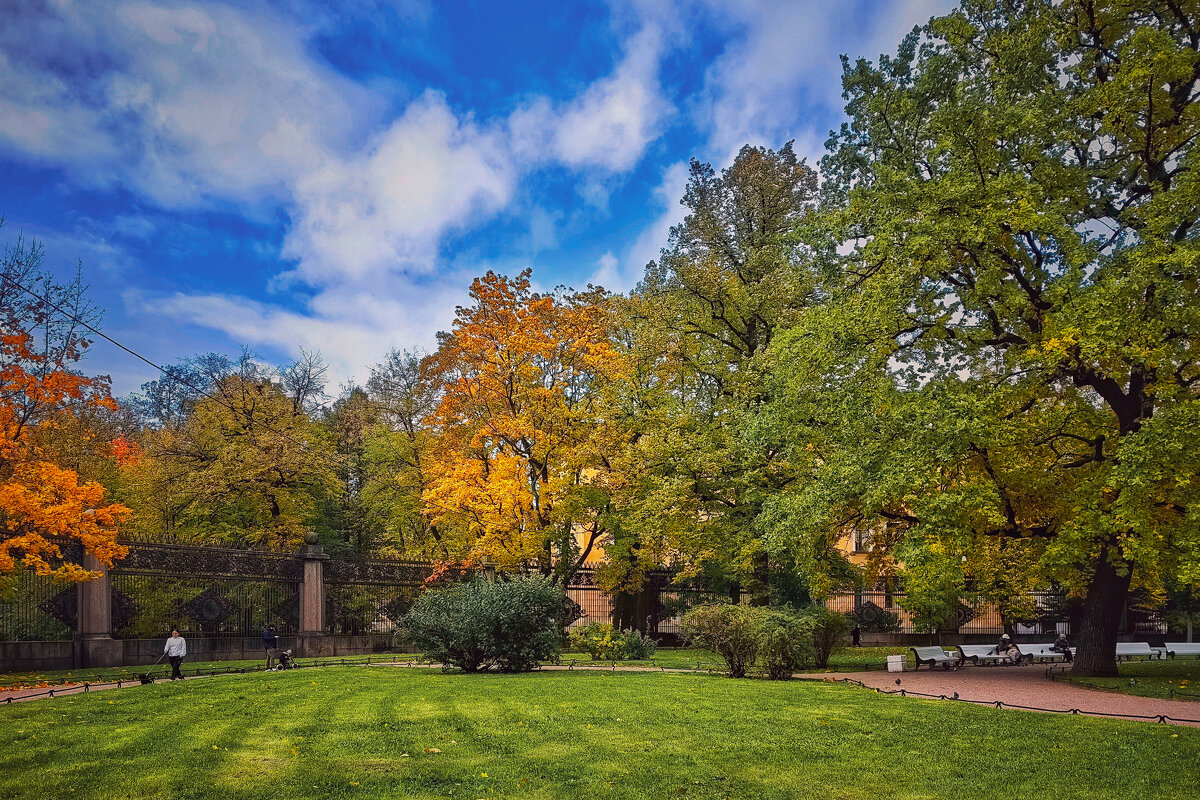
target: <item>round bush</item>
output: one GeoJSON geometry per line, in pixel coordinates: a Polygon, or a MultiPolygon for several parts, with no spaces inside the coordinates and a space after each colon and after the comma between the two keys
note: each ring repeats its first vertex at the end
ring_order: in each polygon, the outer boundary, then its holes
{"type": "Polygon", "coordinates": [[[477,580],[426,593],[420,597],[405,619],[409,639],[429,657],[471,673],[494,669],[504,672],[531,671],[540,661],[555,659],[559,654],[564,606],[564,592],[547,579],[537,576],[491,582],[477,580]]]}

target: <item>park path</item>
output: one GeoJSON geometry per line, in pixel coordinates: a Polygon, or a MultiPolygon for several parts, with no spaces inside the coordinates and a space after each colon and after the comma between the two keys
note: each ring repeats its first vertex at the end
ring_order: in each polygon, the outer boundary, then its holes
{"type": "MultiPolygon", "coordinates": [[[[959,670],[908,671],[901,673],[878,671],[839,673],[800,673],[794,676],[801,679],[856,683],[877,690],[951,697],[957,692],[959,700],[990,704],[999,702],[1005,707],[1017,706],[1046,711],[1067,711],[1077,708],[1081,713],[1157,722],[1161,716],[1165,723],[1200,727],[1200,702],[1148,698],[1086,688],[1063,681],[1052,681],[1047,678],[1045,666],[1020,666],[1016,667],[970,667],[959,670]]],[[[709,672],[705,670],[626,666],[544,665],[541,670],[595,670],[625,672],[709,672]]],[[[0,693],[0,704],[49,698],[46,687],[0,693]]],[[[396,662],[375,662],[366,666],[379,667],[441,668],[438,664],[416,664],[410,661],[396,662]]],[[[54,688],[54,697],[83,693],[83,684],[69,684],[54,688]]],[[[91,692],[141,685],[137,680],[122,683],[90,686],[91,692]]],[[[220,676],[204,675],[184,678],[190,680],[220,676]]]]}
{"type": "Polygon", "coordinates": [[[928,670],[893,673],[882,671],[843,673],[799,674],[798,678],[832,681],[851,681],[880,691],[914,693],[951,698],[956,692],[960,700],[992,704],[998,701],[1005,706],[1021,706],[1031,709],[1049,711],[1068,711],[1076,708],[1082,713],[1158,722],[1160,715],[1167,716],[1166,723],[1200,727],[1200,702],[1142,697],[1088,688],[1061,680],[1053,681],[1048,678],[1046,665],[1006,667],[968,667],[957,670],[928,670]]]}

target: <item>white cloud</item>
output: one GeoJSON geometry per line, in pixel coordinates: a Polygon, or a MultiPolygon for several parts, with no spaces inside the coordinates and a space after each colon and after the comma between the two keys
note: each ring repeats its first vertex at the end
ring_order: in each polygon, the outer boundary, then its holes
{"type": "Polygon", "coordinates": [[[297,181],[294,194],[295,212],[283,255],[300,261],[295,275],[311,285],[321,286],[347,279],[358,280],[371,273],[394,271],[424,273],[435,268],[441,235],[473,218],[488,217],[509,203],[518,175],[500,134],[457,117],[441,96],[429,91],[415,102],[362,155],[331,159],[297,181]]]}
{"type": "Polygon", "coordinates": [[[871,8],[860,2],[827,3],[820,0],[699,0],[709,13],[729,28],[729,44],[706,70],[704,87],[692,111],[699,128],[708,132],[708,157],[726,164],[744,143],[777,147],[789,139],[797,138],[796,153],[814,160],[822,154],[826,130],[814,130],[805,110],[818,103],[835,112],[842,108],[840,52],[875,59],[880,52],[894,52],[900,38],[914,26],[956,6],[955,0],[896,0],[871,8]]]}
{"type": "Polygon", "coordinates": [[[627,172],[639,162],[648,144],[658,136],[663,122],[674,110],[663,95],[658,77],[659,63],[664,51],[664,42],[657,26],[647,23],[625,44],[623,56],[611,74],[586,87],[575,99],[555,105],[542,96],[530,99],[513,113],[508,120],[513,152],[524,160],[554,162],[579,170],[595,168],[614,173],[627,172]]]}
{"type": "Polygon", "coordinates": [[[329,364],[331,383],[365,382],[371,365],[379,362],[391,348],[434,347],[436,331],[450,327],[454,306],[466,302],[469,277],[460,273],[451,273],[434,281],[424,282],[392,276],[371,288],[344,286],[321,292],[303,309],[295,310],[238,296],[218,293],[196,294],[177,293],[162,295],[130,290],[123,297],[127,314],[169,320],[178,324],[193,325],[224,332],[232,341],[272,350],[280,359],[295,354],[302,348],[321,352],[329,364]]]}

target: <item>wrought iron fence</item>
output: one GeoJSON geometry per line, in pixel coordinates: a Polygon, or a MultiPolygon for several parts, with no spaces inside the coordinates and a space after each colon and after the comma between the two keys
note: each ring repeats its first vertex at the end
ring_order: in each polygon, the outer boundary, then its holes
{"type": "Polygon", "coordinates": [[[0,583],[0,641],[64,641],[73,639],[77,618],[77,590],[74,584],[39,575],[29,570],[19,569],[0,583]]]}
{"type": "Polygon", "coordinates": [[[332,559],[325,564],[324,576],[326,592],[326,632],[333,634],[363,635],[368,634],[393,634],[398,630],[401,620],[418,597],[433,567],[428,563],[386,559],[332,559]]]}
{"type": "Polygon", "coordinates": [[[111,570],[113,605],[113,636],[120,638],[159,637],[175,625],[185,634],[209,637],[257,637],[265,625],[271,622],[281,636],[295,633],[299,626],[299,588],[304,566],[298,556],[260,551],[156,543],[130,542],[129,554],[111,570]]]}

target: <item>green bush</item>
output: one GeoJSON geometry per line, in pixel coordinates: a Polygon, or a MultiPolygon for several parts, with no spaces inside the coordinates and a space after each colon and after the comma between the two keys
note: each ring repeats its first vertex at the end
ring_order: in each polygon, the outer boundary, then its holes
{"type": "Polygon", "coordinates": [[[714,652],[725,661],[727,674],[735,678],[744,677],[747,670],[757,659],[760,642],[756,623],[762,609],[739,605],[719,604],[708,604],[693,608],[682,619],[682,630],[696,645],[714,652]]]}
{"type": "Polygon", "coordinates": [[[758,661],[766,676],[773,680],[789,680],[795,671],[812,663],[814,659],[813,633],[814,621],[811,616],[799,614],[788,607],[784,609],[755,608],[755,631],[758,642],[758,661]]]}
{"type": "Polygon", "coordinates": [[[754,607],[724,604],[698,606],[683,618],[683,630],[696,645],[714,652],[724,660],[730,677],[743,677],[751,666],[758,666],[766,676],[772,679],[788,679],[796,670],[811,666],[826,668],[832,650],[849,627],[846,617],[817,604],[796,610],[789,606],[781,608],[754,607]]]}
{"type": "Polygon", "coordinates": [[[811,622],[810,634],[815,666],[819,668],[827,667],[830,656],[840,640],[851,627],[851,621],[843,614],[835,612],[820,604],[815,604],[805,609],[803,614],[811,622]]]}
{"type": "Polygon", "coordinates": [[[503,672],[530,671],[541,661],[556,658],[560,650],[564,593],[549,580],[538,576],[507,581],[489,582],[476,580],[429,592],[421,596],[405,618],[405,626],[410,640],[429,657],[457,667],[469,673],[496,669],[503,672]]]}
{"type": "Polygon", "coordinates": [[[623,632],[606,623],[593,622],[571,631],[569,637],[570,647],[586,653],[593,658],[606,660],[645,659],[650,658],[656,650],[656,642],[638,631],[623,632]]]}

